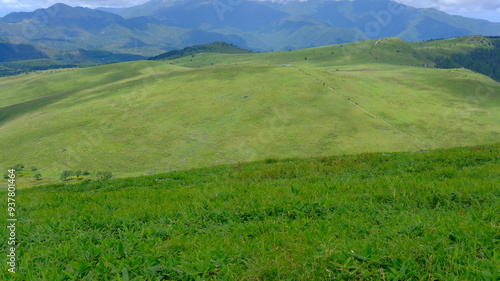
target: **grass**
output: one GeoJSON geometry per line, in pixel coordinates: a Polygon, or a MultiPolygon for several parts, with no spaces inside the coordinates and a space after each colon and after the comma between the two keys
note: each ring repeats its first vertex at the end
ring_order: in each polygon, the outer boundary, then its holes
{"type": "MultiPolygon", "coordinates": [[[[129,176],[274,158],[307,157],[389,151],[415,151],[426,149],[485,144],[497,142],[499,131],[500,84],[484,76],[465,70],[438,70],[422,66],[429,62],[411,50],[409,45],[398,39],[389,38],[347,44],[281,52],[242,54],[201,54],[165,62],[143,61],[114,64],[90,68],[43,72],[0,78],[0,130],[0,142],[4,148],[0,160],[2,170],[20,163],[39,168],[44,177],[44,182],[59,182],[59,174],[64,170],[112,171],[116,176],[129,176]]],[[[22,178],[20,185],[33,185],[32,178],[22,178]]]]}
{"type": "Polygon", "coordinates": [[[432,57],[443,56],[447,57],[453,54],[466,54],[474,49],[479,48],[489,48],[493,47],[491,40],[493,39],[486,38],[482,36],[464,36],[466,37],[461,37],[438,40],[435,40],[423,42],[418,42],[410,43],[410,46],[416,50],[417,52],[426,57],[432,57]]]}
{"type": "MultiPolygon", "coordinates": [[[[263,161],[220,166],[132,178],[44,186],[40,188],[18,190],[18,249],[19,273],[13,276],[3,271],[0,279],[11,280],[497,280],[500,276],[500,223],[500,191],[498,183],[499,145],[489,145],[411,153],[367,153],[359,155],[296,159],[267,158],[263,161]]],[[[6,232],[1,232],[0,240],[6,241],[6,232]]],[[[3,199],[0,207],[6,207],[3,199]]]]}

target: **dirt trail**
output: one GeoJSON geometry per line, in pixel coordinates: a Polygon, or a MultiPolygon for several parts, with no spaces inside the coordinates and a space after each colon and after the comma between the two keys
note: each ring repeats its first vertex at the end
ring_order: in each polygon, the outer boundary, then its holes
{"type": "Polygon", "coordinates": [[[379,120],[398,131],[408,136],[416,141],[416,145],[421,149],[425,148],[429,148],[429,144],[426,142],[416,137],[401,129],[395,125],[380,117],[376,115],[369,110],[361,106],[352,100],[347,96],[340,93],[332,87],[327,84],[323,81],[316,77],[298,68],[291,65],[283,65],[292,68],[311,78],[312,79],[317,81],[321,83],[331,91],[336,94],[342,97],[353,105],[365,112],[374,118],[379,120]]]}

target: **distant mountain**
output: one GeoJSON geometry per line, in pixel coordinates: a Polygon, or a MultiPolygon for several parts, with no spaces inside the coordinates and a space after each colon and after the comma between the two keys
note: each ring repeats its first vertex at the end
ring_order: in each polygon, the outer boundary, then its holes
{"type": "Polygon", "coordinates": [[[46,48],[40,49],[32,45],[26,44],[13,44],[5,40],[0,42],[0,76],[12,75],[37,70],[43,70],[61,68],[94,66],[104,64],[140,60],[146,59],[146,57],[132,54],[126,54],[114,53],[102,50],[87,50],[83,49],[69,50],[63,50],[46,48]]]}
{"type": "Polygon", "coordinates": [[[357,0],[349,1],[321,0],[277,2],[265,1],[236,1],[230,2],[219,0],[210,1],[202,0],[154,0],[138,6],[120,9],[106,9],[96,10],[59,4],[47,9],[42,9],[29,13],[12,13],[0,19],[0,36],[15,38],[25,43],[54,48],[71,49],[103,49],[108,51],[153,56],[168,51],[186,47],[220,41],[231,43],[239,47],[256,51],[273,51],[303,48],[389,37],[398,37],[406,41],[415,41],[473,35],[482,35],[491,36],[500,35],[500,23],[492,23],[487,21],[454,16],[432,9],[418,9],[388,0],[357,0]],[[26,36],[26,30],[33,31],[26,36]]]}
{"type": "Polygon", "coordinates": [[[102,49],[107,51],[149,56],[156,55],[165,51],[176,49],[190,45],[210,43],[216,41],[223,41],[236,44],[245,48],[245,41],[236,35],[228,34],[228,35],[199,29],[183,28],[161,24],[157,19],[144,17],[137,17],[126,19],[116,14],[103,11],[79,7],[72,7],[62,4],[57,4],[47,9],[40,9],[33,12],[12,13],[0,19],[0,37],[6,37],[24,43],[28,43],[43,47],[65,49],[102,49]]]}
{"type": "Polygon", "coordinates": [[[47,14],[50,18],[43,24],[49,27],[58,27],[63,26],[69,28],[79,28],[87,30],[89,32],[98,32],[104,28],[112,24],[127,25],[128,22],[120,16],[102,11],[79,7],[73,7],[63,4],[56,4],[48,9],[42,9],[32,12],[19,12],[11,13],[2,18],[0,21],[4,23],[16,23],[29,22],[34,20],[38,21],[42,20],[40,15],[47,14]]]}

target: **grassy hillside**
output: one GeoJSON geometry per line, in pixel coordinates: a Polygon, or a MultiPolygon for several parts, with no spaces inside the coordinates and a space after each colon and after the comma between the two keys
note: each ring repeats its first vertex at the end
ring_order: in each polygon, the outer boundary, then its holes
{"type": "MultiPolygon", "coordinates": [[[[18,257],[20,273],[13,276],[6,273],[6,263],[0,277],[4,280],[498,280],[500,259],[500,191],[498,187],[499,145],[410,153],[378,153],[319,158],[275,160],[271,158],[263,161],[115,180],[84,182],[73,185],[53,185],[40,188],[18,190],[18,257]]],[[[7,232],[1,231],[0,239],[7,241],[7,232]]],[[[6,200],[1,200],[0,207],[6,209],[6,200]]]]}
{"type": "Polygon", "coordinates": [[[169,61],[144,61],[114,64],[90,68],[44,72],[1,78],[0,113],[0,142],[4,148],[0,162],[2,170],[17,164],[39,168],[45,180],[57,180],[62,170],[112,171],[117,177],[264,159],[270,157],[307,157],[385,151],[414,151],[444,147],[497,143],[500,130],[500,84],[482,75],[464,69],[442,70],[423,67],[428,61],[399,39],[383,39],[356,43],[282,52],[237,54],[199,54],[169,61]]]}
{"type": "Polygon", "coordinates": [[[239,54],[250,53],[251,51],[239,48],[239,47],[223,42],[215,42],[209,44],[192,46],[184,48],[181,50],[175,50],[164,53],[154,57],[150,58],[150,60],[171,60],[187,56],[191,56],[202,53],[209,53],[232,54],[239,54]]]}
{"type": "Polygon", "coordinates": [[[421,55],[426,56],[435,63],[436,67],[445,69],[458,68],[464,68],[486,75],[495,80],[500,82],[500,38],[495,37],[471,36],[466,37],[429,42],[413,44],[421,55]]]}
{"type": "Polygon", "coordinates": [[[434,57],[443,56],[448,57],[454,54],[466,54],[471,51],[478,48],[492,48],[493,46],[492,41],[496,39],[491,38],[487,38],[483,36],[464,36],[466,37],[461,37],[437,40],[431,40],[424,42],[419,42],[409,43],[411,47],[415,49],[418,52],[427,57],[434,57]]]}

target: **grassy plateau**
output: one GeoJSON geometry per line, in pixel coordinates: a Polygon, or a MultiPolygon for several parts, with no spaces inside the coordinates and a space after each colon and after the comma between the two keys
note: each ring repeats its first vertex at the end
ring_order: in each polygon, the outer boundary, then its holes
{"type": "MultiPolygon", "coordinates": [[[[12,275],[5,270],[0,276],[3,280],[498,280],[500,276],[500,232],[499,145],[492,145],[409,153],[367,153],[355,155],[300,159],[273,159],[235,165],[226,165],[131,178],[81,182],[77,184],[59,184],[19,190],[17,196],[19,273],[12,275]]],[[[7,234],[2,230],[0,240],[7,241],[7,234]]],[[[0,207],[7,208],[3,199],[0,207]]]]}

